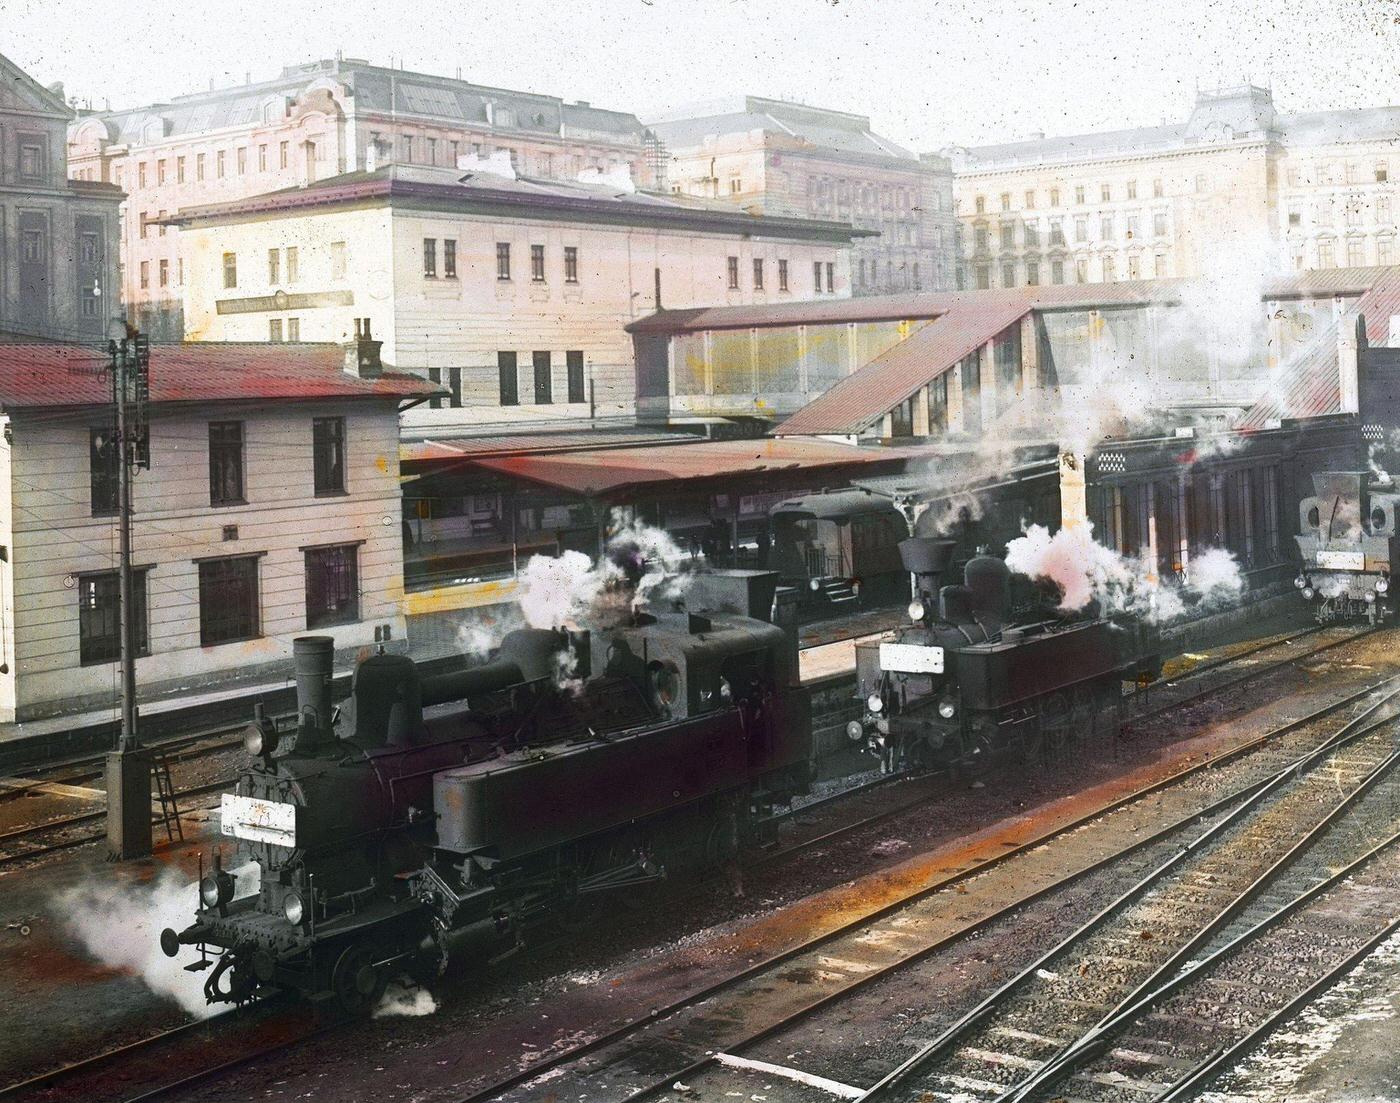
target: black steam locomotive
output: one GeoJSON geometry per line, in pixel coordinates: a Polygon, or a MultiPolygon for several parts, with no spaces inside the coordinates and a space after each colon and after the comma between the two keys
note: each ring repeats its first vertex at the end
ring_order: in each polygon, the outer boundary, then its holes
{"type": "Polygon", "coordinates": [[[975,777],[1009,754],[1029,764],[1060,751],[1075,738],[1118,731],[1122,682],[1154,680],[1161,671],[1160,640],[1156,629],[1128,616],[1067,618],[1037,611],[1033,598],[1027,611],[1013,617],[1010,572],[1002,560],[983,554],[966,562],[962,584],[940,586],[955,545],[948,539],[910,538],[898,545],[904,566],[915,578],[916,595],[908,610],[912,623],[887,639],[857,644],[857,676],[865,714],[847,726],[847,736],[879,755],[885,771],[946,767],[963,776],[975,777]]]}
{"type": "Polygon", "coordinates": [[[246,741],[251,760],[233,793],[223,798],[221,831],[247,846],[262,875],[257,894],[235,899],[235,878],[218,860],[200,885],[201,905],[188,929],[162,931],[161,948],[172,957],[185,945],[198,947],[210,1002],[242,1002],[268,989],[291,989],[356,1011],[374,1005],[392,971],[430,979],[459,951],[495,958],[520,948],[525,931],[547,918],[581,922],[607,893],[632,891],[676,871],[720,863],[772,831],[771,812],[807,787],[811,741],[809,699],[797,685],[796,637],[768,621],[777,579],[772,573],[731,571],[697,576],[683,608],[636,615],[622,626],[588,634],[527,630],[511,633],[487,665],[427,678],[407,657],[382,654],[364,660],[355,673],[349,716],[339,717],[330,700],[332,640],[311,635],[294,641],[299,714],[294,733],[283,733],[259,712],[246,741]]]}
{"type": "Polygon", "coordinates": [[[1394,610],[1391,579],[1400,545],[1397,539],[1397,511],[1400,507],[1400,492],[1389,477],[1363,472],[1322,472],[1313,474],[1315,495],[1299,502],[1300,530],[1296,537],[1303,564],[1295,583],[1303,599],[1314,605],[1317,623],[1364,618],[1374,625],[1392,617],[1394,610]]]}

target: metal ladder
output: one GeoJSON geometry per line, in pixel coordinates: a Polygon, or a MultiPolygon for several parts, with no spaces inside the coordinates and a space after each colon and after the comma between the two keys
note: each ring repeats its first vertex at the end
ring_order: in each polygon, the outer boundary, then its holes
{"type": "Polygon", "coordinates": [[[164,824],[169,841],[184,840],[183,828],[175,798],[175,793],[171,779],[168,759],[165,754],[157,752],[152,761],[151,769],[156,792],[160,805],[160,819],[164,824]]]}

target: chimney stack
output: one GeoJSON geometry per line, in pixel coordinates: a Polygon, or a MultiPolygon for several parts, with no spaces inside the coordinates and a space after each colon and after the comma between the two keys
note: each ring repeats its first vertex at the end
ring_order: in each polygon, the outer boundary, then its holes
{"type": "Polygon", "coordinates": [[[1358,363],[1363,319],[1358,315],[1353,318],[1342,317],[1338,324],[1338,358],[1340,412],[1354,414],[1359,411],[1359,396],[1358,363]]]}
{"type": "Polygon", "coordinates": [[[1059,456],[1059,474],[1061,509],[1061,527],[1067,530],[1079,528],[1087,523],[1087,496],[1084,454],[1065,450],[1059,456]]]}
{"type": "Polygon", "coordinates": [[[382,341],[372,339],[370,318],[355,318],[354,322],[355,326],[355,339],[345,344],[344,370],[348,373],[366,379],[376,379],[383,375],[383,366],[381,356],[382,341]]]}

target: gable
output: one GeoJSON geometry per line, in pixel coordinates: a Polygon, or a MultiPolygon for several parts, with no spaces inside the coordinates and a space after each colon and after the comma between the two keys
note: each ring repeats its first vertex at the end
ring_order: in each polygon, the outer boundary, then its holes
{"type": "Polygon", "coordinates": [[[72,117],[72,111],[61,98],[41,85],[7,58],[0,54],[0,112],[20,112],[46,115],[66,120],[72,117]]]}

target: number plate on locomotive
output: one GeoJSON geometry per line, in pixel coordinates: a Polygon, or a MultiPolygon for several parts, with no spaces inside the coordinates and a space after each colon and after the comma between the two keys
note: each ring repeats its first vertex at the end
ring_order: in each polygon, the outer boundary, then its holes
{"type": "Polygon", "coordinates": [[[1365,567],[1365,552],[1335,551],[1318,550],[1317,555],[1317,564],[1320,569],[1363,571],[1365,567]]]}
{"type": "Polygon", "coordinates": [[[267,843],[291,848],[296,845],[296,809],[295,805],[225,793],[221,799],[221,833],[248,841],[267,843]]]}
{"type": "Polygon", "coordinates": [[[939,674],[944,672],[944,649],[939,646],[928,646],[885,642],[880,644],[879,657],[882,670],[897,673],[939,674]]]}

